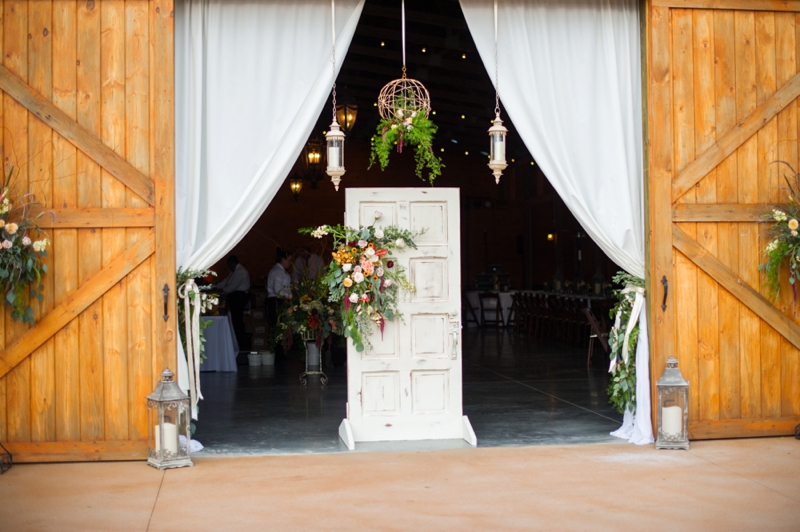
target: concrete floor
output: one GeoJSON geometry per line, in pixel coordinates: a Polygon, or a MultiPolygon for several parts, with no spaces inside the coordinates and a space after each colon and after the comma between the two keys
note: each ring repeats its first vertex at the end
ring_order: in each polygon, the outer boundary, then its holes
{"type": "Polygon", "coordinates": [[[620,441],[615,443],[370,453],[337,453],[285,456],[197,457],[194,467],[160,472],[140,462],[16,465],[0,478],[0,531],[268,530],[272,531],[333,530],[425,531],[474,530],[796,531],[800,529],[800,442],[790,437],[753,440],[695,442],[689,451],[657,451],[651,446],[637,447],[620,441]]]}
{"type": "MultiPolygon", "coordinates": [[[[598,349],[591,368],[586,368],[586,349],[548,343],[535,343],[510,331],[466,329],[464,333],[463,374],[463,410],[472,423],[480,446],[497,447],[608,442],[616,440],[608,434],[620,426],[622,417],[609,406],[606,393],[607,363],[603,352],[598,349]]],[[[201,403],[195,438],[206,446],[205,455],[249,455],[348,452],[338,436],[338,426],[345,415],[346,393],[346,367],[325,368],[331,382],[324,388],[312,381],[304,388],[296,377],[304,370],[298,353],[276,363],[276,368],[239,366],[239,373],[202,373],[201,380],[205,400],[201,403]]],[[[406,451],[469,448],[463,440],[356,444],[356,451],[406,451]]]]}

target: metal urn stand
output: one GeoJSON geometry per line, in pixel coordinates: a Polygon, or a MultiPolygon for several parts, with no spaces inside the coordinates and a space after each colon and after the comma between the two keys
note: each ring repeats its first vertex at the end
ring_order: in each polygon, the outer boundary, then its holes
{"type": "Polygon", "coordinates": [[[320,375],[320,383],[322,386],[326,386],[328,382],[328,378],[322,370],[323,366],[324,358],[322,351],[319,355],[319,370],[309,370],[308,343],[310,341],[316,340],[316,334],[312,331],[307,331],[302,334],[303,343],[305,351],[305,371],[300,375],[299,380],[304,386],[307,385],[309,375],[320,375]]]}

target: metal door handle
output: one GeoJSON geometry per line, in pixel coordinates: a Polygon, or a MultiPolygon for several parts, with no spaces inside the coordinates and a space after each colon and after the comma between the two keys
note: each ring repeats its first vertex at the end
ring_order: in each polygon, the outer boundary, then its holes
{"type": "Polygon", "coordinates": [[[168,303],[168,298],[170,289],[166,282],[163,288],[164,306],[164,313],[163,318],[166,323],[169,320],[168,303]]]}
{"type": "Polygon", "coordinates": [[[661,308],[662,308],[662,311],[666,311],[667,306],[666,304],[668,296],[668,281],[666,277],[666,275],[662,276],[661,282],[664,288],[664,293],[663,300],[661,308]]]}

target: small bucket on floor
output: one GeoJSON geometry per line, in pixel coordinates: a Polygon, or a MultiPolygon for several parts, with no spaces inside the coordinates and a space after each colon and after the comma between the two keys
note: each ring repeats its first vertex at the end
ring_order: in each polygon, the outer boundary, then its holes
{"type": "Polygon", "coordinates": [[[268,351],[259,351],[261,358],[261,364],[264,366],[274,366],[275,362],[275,353],[268,351]]]}
{"type": "Polygon", "coordinates": [[[249,366],[261,366],[262,364],[262,357],[260,353],[256,352],[250,352],[250,354],[248,354],[248,360],[249,366]]]}

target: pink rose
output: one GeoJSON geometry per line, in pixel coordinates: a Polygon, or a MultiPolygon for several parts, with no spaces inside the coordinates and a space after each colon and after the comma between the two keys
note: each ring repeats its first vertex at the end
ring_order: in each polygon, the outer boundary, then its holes
{"type": "Polygon", "coordinates": [[[359,240],[358,242],[358,246],[361,248],[363,248],[367,247],[368,244],[367,241],[363,240],[359,240]]]}
{"type": "Polygon", "coordinates": [[[12,246],[13,245],[11,241],[7,240],[4,240],[2,244],[2,247],[5,249],[10,249],[12,246]]]}
{"type": "Polygon", "coordinates": [[[25,246],[29,246],[32,242],[30,238],[26,236],[22,238],[22,244],[25,246]]]}

